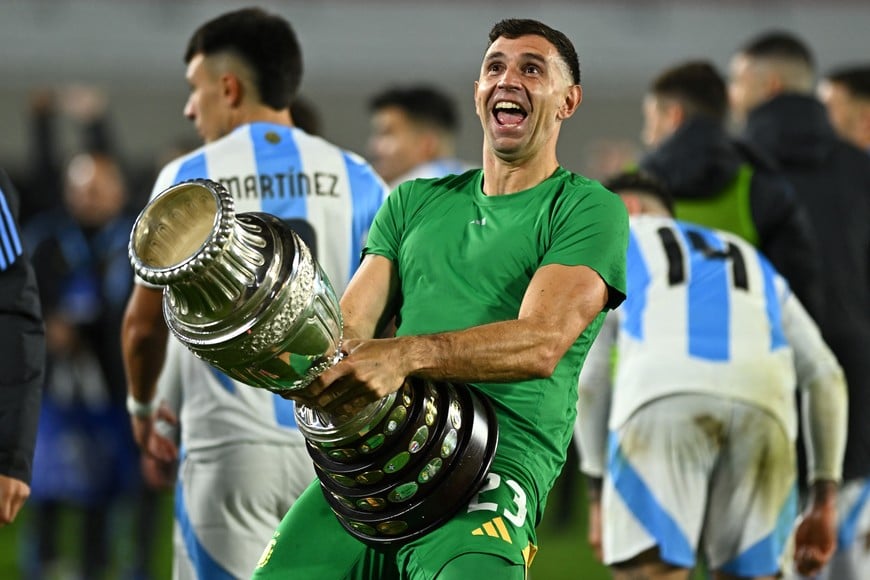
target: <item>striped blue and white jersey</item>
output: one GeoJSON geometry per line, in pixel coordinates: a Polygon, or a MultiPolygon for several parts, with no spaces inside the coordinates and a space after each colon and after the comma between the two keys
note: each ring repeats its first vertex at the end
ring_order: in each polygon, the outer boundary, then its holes
{"type": "Polygon", "coordinates": [[[779,419],[792,437],[797,433],[794,394],[797,382],[796,369],[809,379],[838,366],[818,331],[784,280],[752,245],[735,235],[663,217],[633,216],[627,258],[627,300],[612,313],[587,360],[581,381],[602,381],[611,371],[610,347],[616,344],[616,361],[609,429],[616,429],[643,404],[660,397],[678,393],[705,393],[737,398],[763,408],[779,419]]]}
{"type": "MultiPolygon", "coordinates": [[[[388,193],[385,183],[363,159],[320,138],[291,127],[267,123],[254,123],[241,126],[229,134],[169,163],[161,172],[153,189],[152,198],[170,186],[189,179],[206,178],[222,183],[234,198],[237,212],[266,212],[281,218],[303,238],[340,296],[358,266],[365,238],[375,214],[388,193]]],[[[171,339],[157,393],[180,412],[182,446],[189,452],[233,443],[302,444],[302,437],[295,428],[292,402],[266,391],[238,383],[195,357],[175,339],[171,339]]]]}
{"type": "Polygon", "coordinates": [[[798,436],[795,388],[800,390],[804,408],[808,464],[812,478],[840,479],[845,438],[846,390],[842,370],[816,325],[780,275],[752,245],[735,235],[664,217],[641,215],[632,217],[627,260],[627,299],[618,309],[611,311],[589,352],[580,376],[579,410],[575,431],[581,452],[582,472],[599,477],[606,471],[608,431],[618,431],[638,409],[657,398],[683,394],[703,394],[731,398],[759,407],[780,423],[792,441],[798,436]]]}
{"type": "Polygon", "coordinates": [[[285,220],[310,247],[339,296],[358,266],[364,241],[375,214],[388,193],[387,186],[363,159],[320,138],[291,127],[267,123],[254,123],[241,126],[226,136],[202,147],[168,164],[159,175],[152,193],[152,198],[170,186],[189,179],[206,178],[222,183],[234,198],[237,212],[266,212],[285,220]]]}

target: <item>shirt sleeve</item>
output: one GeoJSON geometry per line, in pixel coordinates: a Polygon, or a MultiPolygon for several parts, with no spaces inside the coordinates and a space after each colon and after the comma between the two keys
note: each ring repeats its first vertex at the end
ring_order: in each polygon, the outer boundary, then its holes
{"type": "Polygon", "coordinates": [[[603,477],[606,467],[606,449],[608,433],[608,424],[612,395],[612,353],[616,343],[618,328],[618,315],[614,312],[609,312],[598,335],[590,348],[580,374],[579,381],[578,413],[575,425],[575,435],[580,455],[580,471],[592,477],[603,477]]]}
{"type": "Polygon", "coordinates": [[[584,265],[594,269],[608,286],[608,309],[616,308],[625,298],[626,284],[626,255],[628,243],[629,222],[626,208],[618,197],[595,182],[586,193],[575,195],[563,195],[553,219],[550,244],[540,264],[584,265]]]}
{"type": "Polygon", "coordinates": [[[363,256],[370,254],[380,255],[397,262],[401,237],[405,227],[405,200],[415,182],[405,182],[395,189],[386,199],[375,216],[363,250],[363,256]]]}
{"type": "Polygon", "coordinates": [[[810,482],[821,480],[840,481],[847,434],[847,390],[843,371],[833,353],[824,341],[817,326],[794,295],[790,293],[783,303],[783,329],[794,353],[795,366],[801,397],[802,413],[808,464],[808,474],[810,482]]]}

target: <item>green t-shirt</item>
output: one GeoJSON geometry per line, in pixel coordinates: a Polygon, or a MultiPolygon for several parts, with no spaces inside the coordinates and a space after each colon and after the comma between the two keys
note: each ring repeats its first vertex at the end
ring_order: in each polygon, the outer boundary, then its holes
{"type": "MultiPolygon", "coordinates": [[[[397,264],[401,296],[397,335],[418,335],[457,330],[493,322],[516,319],[527,287],[537,269],[548,264],[585,265],[598,272],[609,287],[609,309],[618,305],[624,298],[628,219],[622,200],[595,182],[559,167],[546,181],[528,190],[503,196],[486,196],[482,191],[482,170],[473,170],[458,176],[404,182],[389,197],[374,220],[364,253],[382,255],[397,264]]],[[[601,313],[569,349],[550,378],[508,383],[476,383],[472,385],[492,400],[499,420],[499,444],[492,471],[520,478],[520,483],[537,496],[538,519],[545,499],[564,463],[576,412],[578,374],[589,347],[604,320],[601,313]]]]}

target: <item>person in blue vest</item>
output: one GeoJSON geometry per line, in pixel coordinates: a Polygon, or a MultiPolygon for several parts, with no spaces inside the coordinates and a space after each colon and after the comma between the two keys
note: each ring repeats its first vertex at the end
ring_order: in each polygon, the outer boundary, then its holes
{"type": "Polygon", "coordinates": [[[643,140],[650,149],[639,161],[639,167],[662,181],[674,196],[676,217],[735,233],[759,248],[787,280],[810,313],[818,317],[824,300],[817,243],[806,212],[797,199],[791,185],[752,149],[730,138],[724,126],[729,114],[728,94],[724,79],[711,63],[704,61],[686,61],[665,69],[651,82],[643,103],[644,124],[643,140]]]}
{"type": "MultiPolygon", "coordinates": [[[[208,178],[223,184],[235,200],[236,212],[262,211],[283,219],[304,239],[339,295],[356,269],[369,227],[388,191],[384,182],[361,157],[293,126],[291,106],[301,81],[303,66],[300,46],[291,24],[282,17],[257,8],[246,8],[222,14],[202,25],[191,36],[184,57],[190,93],[183,110],[206,144],[168,163],[158,175],[152,196],[188,178],[208,178]]],[[[316,476],[303,438],[295,423],[292,402],[265,390],[241,384],[210,367],[169,337],[162,313],[162,289],[150,287],[140,280],[133,290],[123,323],[122,344],[128,380],[128,409],[138,444],[165,462],[172,462],[179,454],[174,440],[154,434],[159,400],[181,401],[173,410],[163,406],[161,414],[170,423],[178,418],[181,448],[178,484],[176,488],[173,578],[248,578],[273,532],[294,500],[316,476]],[[158,377],[166,389],[157,395],[158,377]]]]}

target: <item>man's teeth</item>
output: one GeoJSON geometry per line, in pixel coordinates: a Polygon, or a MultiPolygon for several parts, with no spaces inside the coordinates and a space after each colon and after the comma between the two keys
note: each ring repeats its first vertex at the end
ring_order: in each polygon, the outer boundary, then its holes
{"type": "Polygon", "coordinates": [[[496,103],[493,109],[493,114],[496,120],[500,125],[507,126],[517,126],[525,120],[527,114],[521,106],[511,102],[501,101],[496,103]]]}

